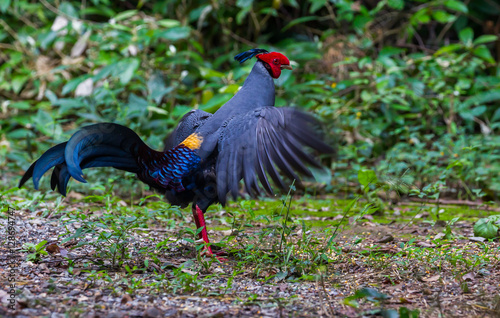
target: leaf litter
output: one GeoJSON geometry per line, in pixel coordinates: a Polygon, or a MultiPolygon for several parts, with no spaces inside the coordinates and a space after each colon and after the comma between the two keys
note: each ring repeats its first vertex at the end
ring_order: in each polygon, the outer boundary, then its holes
{"type": "MultiPolygon", "coordinates": [[[[97,236],[109,233],[109,229],[99,229],[68,241],[63,240],[83,226],[83,222],[68,223],[63,221],[68,215],[53,213],[54,207],[49,204],[40,204],[37,209],[19,209],[16,221],[17,256],[20,261],[16,278],[16,311],[9,310],[6,305],[9,296],[7,281],[2,279],[0,315],[4,317],[68,316],[75,317],[276,317],[284,316],[303,317],[359,317],[371,314],[382,314],[383,310],[403,308],[418,309],[422,318],[443,315],[467,317],[498,317],[500,278],[499,265],[500,247],[497,241],[474,240],[471,221],[459,221],[453,229],[453,236],[446,240],[441,231],[430,223],[417,220],[403,226],[400,222],[378,223],[376,218],[366,218],[345,226],[335,239],[326,259],[302,271],[296,268],[312,260],[300,251],[295,251],[295,262],[284,266],[283,259],[271,248],[261,248],[257,257],[264,255],[273,261],[264,261],[252,256],[252,249],[241,249],[260,242],[256,239],[268,225],[252,219],[252,226],[242,229],[210,230],[214,242],[233,237],[222,247],[229,251],[228,261],[223,263],[197,255],[196,245],[183,230],[189,226],[189,217],[178,219],[172,228],[155,221],[128,232],[124,241],[126,247],[119,263],[114,263],[93,244],[97,236]],[[384,299],[373,300],[369,297],[352,300],[364,288],[371,288],[384,295],[384,299]],[[38,253],[33,261],[28,261],[26,243],[36,244],[46,241],[40,248],[47,253],[38,253]]],[[[290,246],[307,236],[324,241],[325,233],[315,227],[306,231],[298,226],[288,236],[290,246]]],[[[106,213],[92,208],[92,204],[79,202],[66,204],[65,211],[85,210],[89,217],[106,213]]],[[[218,219],[221,214],[215,213],[207,218],[209,228],[229,223],[218,219]]],[[[0,276],[6,276],[7,268],[1,267],[0,276]]],[[[0,257],[4,263],[7,256],[3,251],[0,257]]]]}

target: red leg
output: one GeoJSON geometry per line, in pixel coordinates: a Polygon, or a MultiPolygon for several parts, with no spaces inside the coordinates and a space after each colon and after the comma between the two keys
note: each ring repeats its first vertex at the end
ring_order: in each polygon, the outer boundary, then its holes
{"type": "MultiPolygon", "coordinates": [[[[207,254],[210,256],[214,255],[211,249],[205,222],[204,215],[203,211],[195,204],[193,204],[193,210],[192,208],[193,216],[198,230],[201,226],[203,228],[199,234],[198,233],[199,238],[204,240],[205,244],[206,244],[204,248],[207,254]]],[[[226,259],[218,257],[216,258],[220,261],[225,261],[226,259]]],[[[215,255],[222,254],[224,253],[217,253],[215,255]]]]}
{"type": "MultiPolygon", "coordinates": [[[[194,221],[195,221],[197,229],[200,228],[200,223],[197,211],[199,208],[197,206],[193,205],[192,209],[193,217],[194,221]]],[[[201,240],[202,238],[201,231],[198,235],[201,240]]]]}

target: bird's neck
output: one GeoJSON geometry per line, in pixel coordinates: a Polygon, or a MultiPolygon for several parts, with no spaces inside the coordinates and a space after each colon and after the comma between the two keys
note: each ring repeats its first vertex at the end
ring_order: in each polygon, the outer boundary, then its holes
{"type": "Polygon", "coordinates": [[[222,124],[222,122],[234,116],[241,115],[258,108],[266,106],[274,106],[275,102],[275,89],[273,79],[260,60],[255,65],[239,91],[212,116],[209,122],[213,123],[214,127],[219,128],[217,125],[222,124]]]}
{"type": "Polygon", "coordinates": [[[248,77],[247,78],[239,92],[233,98],[241,98],[248,101],[243,104],[250,104],[251,102],[250,108],[256,108],[264,106],[274,106],[275,100],[275,88],[273,79],[261,61],[257,61],[248,77]]]}
{"type": "Polygon", "coordinates": [[[275,89],[273,79],[262,63],[259,60],[254,66],[251,72],[245,81],[241,89],[225,104],[206,121],[196,132],[204,138],[200,148],[195,151],[200,158],[204,159],[212,153],[217,144],[219,135],[215,132],[220,129],[224,122],[236,116],[241,116],[256,109],[266,106],[274,106],[275,102],[275,89]]]}

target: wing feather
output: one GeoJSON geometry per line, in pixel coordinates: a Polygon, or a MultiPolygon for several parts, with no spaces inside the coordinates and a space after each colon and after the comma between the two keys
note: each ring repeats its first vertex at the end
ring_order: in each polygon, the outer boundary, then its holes
{"type": "Polygon", "coordinates": [[[239,193],[239,184],[242,178],[245,192],[253,196],[261,193],[259,182],[266,192],[273,194],[269,179],[282,189],[286,189],[286,184],[281,176],[280,172],[289,179],[295,179],[300,183],[300,176],[313,177],[307,166],[321,167],[321,164],[305,149],[311,149],[316,152],[326,154],[333,154],[333,149],[323,141],[321,135],[315,129],[318,125],[317,121],[311,116],[293,108],[278,108],[269,106],[257,109],[242,116],[238,116],[231,119],[219,130],[218,155],[216,166],[217,184],[217,191],[220,202],[224,203],[229,192],[235,198],[239,193]]]}
{"type": "Polygon", "coordinates": [[[267,139],[265,135],[265,131],[261,128],[259,130],[257,135],[260,148],[259,149],[259,154],[262,154],[262,164],[265,169],[271,178],[281,189],[285,189],[286,187],[285,183],[284,183],[275,167],[271,158],[271,153],[272,149],[269,144],[271,142],[267,139]]]}

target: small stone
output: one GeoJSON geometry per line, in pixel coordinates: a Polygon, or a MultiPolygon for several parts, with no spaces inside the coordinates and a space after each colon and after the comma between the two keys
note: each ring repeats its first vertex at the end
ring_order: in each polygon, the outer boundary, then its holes
{"type": "Polygon", "coordinates": [[[146,309],[143,315],[144,318],[152,318],[161,317],[162,315],[161,311],[155,307],[150,307],[146,309]]]}

